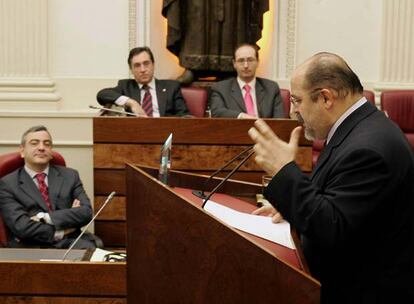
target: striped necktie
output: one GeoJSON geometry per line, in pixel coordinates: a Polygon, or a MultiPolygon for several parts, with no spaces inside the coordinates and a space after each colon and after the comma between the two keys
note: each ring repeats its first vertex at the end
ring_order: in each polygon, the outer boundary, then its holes
{"type": "Polygon", "coordinates": [[[153,115],[152,94],[151,96],[150,87],[147,85],[145,85],[141,88],[146,91],[145,92],[141,105],[146,114],[150,117],[154,116],[153,115]]]}
{"type": "Polygon", "coordinates": [[[35,177],[38,182],[39,190],[43,199],[44,200],[49,211],[52,211],[53,209],[49,198],[48,191],[48,187],[45,182],[46,174],[44,173],[39,173],[35,175],[35,177]]]}

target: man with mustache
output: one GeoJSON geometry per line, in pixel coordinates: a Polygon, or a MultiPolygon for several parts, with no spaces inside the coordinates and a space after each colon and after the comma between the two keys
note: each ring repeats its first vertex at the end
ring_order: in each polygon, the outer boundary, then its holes
{"type": "Polygon", "coordinates": [[[128,65],[135,79],[124,79],[119,81],[117,87],[103,89],[97,93],[97,101],[102,105],[114,104],[125,107],[126,110],[134,113],[140,117],[180,116],[190,115],[184,99],[182,95],[179,82],[172,80],[159,80],[154,78],[154,71],[155,67],[153,54],[149,47],[138,47],[131,50],[128,57],[128,65]]]}
{"type": "Polygon", "coordinates": [[[402,131],[380,111],[363,97],[363,88],[357,76],[342,58],[332,53],[318,53],[306,61],[295,70],[291,79],[291,92],[293,109],[304,126],[293,129],[289,143],[280,140],[262,120],[258,120],[248,133],[254,142],[255,160],[273,178],[263,193],[273,206],[256,210],[255,214],[269,214],[277,221],[284,217],[300,233],[303,249],[312,275],[321,281],[321,303],[414,303],[414,158],[412,150],[402,131]],[[326,144],[311,175],[303,174],[295,161],[298,149],[298,141],[303,127],[307,139],[326,140],[326,144]]]}
{"type": "MultiPolygon", "coordinates": [[[[77,171],[66,167],[51,165],[52,153],[52,137],[45,126],[35,126],[26,131],[22,136],[20,150],[21,157],[24,158],[24,166],[3,177],[0,181],[0,212],[11,233],[9,240],[8,247],[37,247],[68,248],[80,233],[80,228],[86,225],[92,218],[92,209],[91,204],[84,190],[77,171]]],[[[85,233],[77,243],[74,248],[95,248],[97,244],[101,246],[101,241],[91,233],[85,233]]]]}
{"type": "Polygon", "coordinates": [[[213,117],[248,118],[255,118],[259,117],[268,118],[284,118],[284,113],[283,104],[279,88],[277,83],[267,79],[256,77],[256,71],[259,62],[258,51],[256,45],[246,44],[242,44],[234,52],[233,66],[237,73],[237,78],[232,78],[218,82],[212,87],[210,100],[211,112],[213,117]]]}

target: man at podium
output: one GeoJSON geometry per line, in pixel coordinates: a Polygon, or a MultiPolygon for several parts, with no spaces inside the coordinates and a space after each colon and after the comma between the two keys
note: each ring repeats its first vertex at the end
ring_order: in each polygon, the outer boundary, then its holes
{"type": "Polygon", "coordinates": [[[363,97],[363,88],[357,76],[340,56],[329,53],[318,53],[306,61],[295,70],[291,80],[292,108],[304,126],[293,129],[289,143],[281,141],[263,121],[257,120],[254,127],[248,131],[255,143],[256,161],[273,178],[263,194],[272,204],[274,208],[264,208],[257,213],[268,212],[272,215],[279,213],[300,233],[304,252],[312,274],[321,281],[321,303],[414,303],[414,158],[411,147],[399,128],[380,111],[363,97]],[[304,175],[295,162],[301,128],[308,139],[327,140],[311,176],[304,175]]]}

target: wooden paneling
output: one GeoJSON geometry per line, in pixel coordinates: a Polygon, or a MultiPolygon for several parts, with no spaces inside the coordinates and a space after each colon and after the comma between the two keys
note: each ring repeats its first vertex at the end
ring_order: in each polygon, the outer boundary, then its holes
{"type": "Polygon", "coordinates": [[[122,299],[116,298],[93,298],[71,297],[41,297],[19,296],[0,296],[0,303],[5,304],[126,304],[127,302],[126,298],[122,299]]]}
{"type": "MultiPolygon", "coordinates": [[[[248,146],[187,145],[174,145],[172,149],[172,168],[176,170],[209,170],[213,171],[218,168],[238,154],[245,150],[248,146]]],[[[115,145],[111,144],[94,144],[94,168],[104,168],[121,169],[125,168],[125,163],[128,162],[132,164],[138,163],[143,165],[156,167],[159,163],[160,145],[136,144],[119,144],[115,145]]],[[[307,161],[311,154],[311,147],[303,147],[299,149],[296,161],[303,171],[307,172],[311,171],[311,164],[307,161]]],[[[254,159],[250,159],[238,170],[243,171],[261,171],[261,168],[255,163],[254,159]]]]}
{"type": "MultiPolygon", "coordinates": [[[[254,125],[254,120],[244,120],[220,118],[190,118],[186,119],[173,117],[151,118],[139,119],[132,117],[96,117],[93,122],[93,135],[94,143],[149,143],[158,144],[163,142],[167,138],[170,133],[173,133],[173,144],[180,144],[249,145],[253,143],[246,132],[254,125]]],[[[297,121],[286,119],[266,119],[266,121],[279,137],[286,141],[289,140],[291,130],[298,125],[297,121]]],[[[302,137],[300,141],[300,145],[311,145],[311,143],[302,137]]]]}
{"type": "Polygon", "coordinates": [[[126,221],[114,221],[116,220],[110,221],[111,220],[106,221],[96,220],[95,223],[95,233],[101,238],[103,242],[105,247],[126,247],[126,221]]]}
{"type": "Polygon", "coordinates": [[[78,302],[81,303],[112,303],[110,302],[95,302],[99,298],[104,298],[121,299],[121,304],[126,295],[126,263],[109,263],[75,262],[70,261],[58,262],[8,261],[2,260],[0,263],[0,276],[2,280],[0,288],[0,302],[4,303],[8,301],[15,304],[18,299],[27,299],[30,304],[31,299],[36,303],[77,303],[74,299],[81,297],[86,300],[91,299],[91,302],[78,302]],[[43,302],[37,297],[44,297],[48,299],[43,302]],[[11,301],[14,297],[15,302],[11,301]]]}
{"type": "MultiPolygon", "coordinates": [[[[235,156],[240,152],[253,144],[247,133],[249,129],[253,126],[254,120],[194,118],[189,119],[164,117],[139,119],[124,117],[98,117],[93,120],[94,160],[94,171],[95,211],[101,206],[107,195],[113,191],[117,192],[116,198],[101,214],[95,224],[95,233],[103,239],[105,245],[111,247],[125,246],[125,221],[126,213],[125,208],[126,182],[124,170],[126,163],[158,167],[160,154],[160,147],[170,133],[173,133],[172,158],[171,169],[209,175],[235,156]]],[[[261,177],[264,173],[252,158],[235,174],[233,178],[252,182],[261,183],[261,177]]],[[[300,146],[296,161],[304,172],[311,172],[312,161],[311,143],[302,137],[300,141],[300,146]]],[[[291,120],[265,120],[281,139],[288,140],[292,129],[298,125],[297,121],[291,120]]],[[[225,175],[235,166],[231,166],[219,176],[225,175]]]]}
{"type": "MultiPolygon", "coordinates": [[[[120,220],[124,221],[125,219],[125,197],[117,196],[115,196],[111,202],[110,202],[97,218],[97,220],[120,220]]],[[[95,196],[95,210],[98,210],[102,206],[105,201],[107,197],[108,196],[95,196]]]]}

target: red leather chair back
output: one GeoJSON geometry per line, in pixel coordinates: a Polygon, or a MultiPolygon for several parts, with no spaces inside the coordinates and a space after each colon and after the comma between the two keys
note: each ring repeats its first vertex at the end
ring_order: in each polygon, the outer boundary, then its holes
{"type": "Polygon", "coordinates": [[[182,87],[181,90],[183,96],[185,100],[187,106],[189,110],[190,114],[196,117],[204,117],[206,111],[208,99],[208,94],[207,89],[199,87],[182,87]]]}
{"type": "Polygon", "coordinates": [[[401,90],[399,91],[386,91],[381,93],[381,109],[388,114],[388,117],[396,123],[397,123],[408,139],[414,151],[414,90],[401,90]]]}
{"type": "MultiPolygon", "coordinates": [[[[21,157],[19,152],[12,152],[6,154],[0,155],[0,178],[12,172],[20,167],[24,166],[24,161],[21,157]]],[[[8,232],[7,228],[2,218],[0,213],[0,247],[3,247],[7,246],[8,240],[8,232]]],[[[50,163],[54,165],[66,166],[65,160],[62,155],[55,151],[53,151],[53,158],[50,163]]]]}
{"type": "Polygon", "coordinates": [[[286,118],[290,118],[290,91],[287,89],[280,89],[280,93],[282,98],[284,109],[284,117],[286,118]]]}
{"type": "Polygon", "coordinates": [[[364,90],[363,93],[364,97],[370,102],[374,105],[375,105],[375,96],[374,92],[373,92],[369,90],[364,90]]]}

